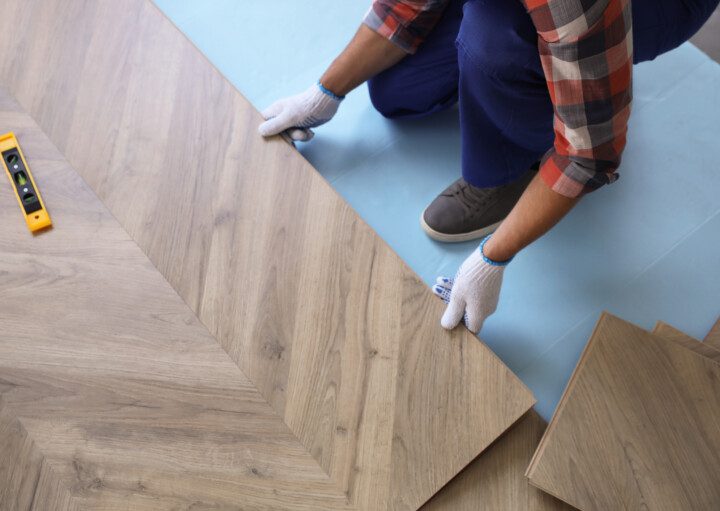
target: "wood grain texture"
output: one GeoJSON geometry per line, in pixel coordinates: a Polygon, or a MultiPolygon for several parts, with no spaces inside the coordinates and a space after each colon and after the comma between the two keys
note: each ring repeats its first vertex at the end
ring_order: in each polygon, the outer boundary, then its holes
{"type": "Polygon", "coordinates": [[[692,351],[708,358],[716,362],[720,363],[720,350],[717,349],[688,335],[666,323],[659,321],[652,332],[666,339],[671,340],[684,347],[692,351]]]}
{"type": "Polygon", "coordinates": [[[37,483],[40,477],[43,459],[17,418],[11,415],[4,410],[0,401],[0,509],[11,511],[31,509],[37,483]]]}
{"type": "Polygon", "coordinates": [[[603,314],[596,326],[552,420],[528,469],[530,482],[582,510],[632,509],[663,510],[692,509],[717,509],[720,505],[720,365],[674,342],[648,332],[608,314],[603,314]]]}
{"type": "Polygon", "coordinates": [[[16,131],[35,175],[50,198],[56,228],[36,237],[25,232],[10,187],[0,187],[0,283],[0,326],[0,510],[70,511],[77,509],[127,510],[236,509],[350,509],[346,498],[240,370],[29,117],[0,88],[0,128],[16,131]]]}
{"type": "MultiPolygon", "coordinates": [[[[0,80],[105,204],[164,277],[284,422],[342,495],[360,509],[416,509],[533,406],[532,395],[487,347],[462,328],[449,334],[438,326],[443,306],[409,268],[375,234],[298,153],[280,139],[264,141],[255,133],[261,117],[149,1],[5,0],[0,25],[0,80]]],[[[154,303],[148,296],[117,304],[114,320],[122,324],[129,305],[154,303]]],[[[79,244],[89,259],[99,254],[79,244]]]]}
{"type": "Polygon", "coordinates": [[[713,347],[720,350],[720,319],[719,319],[705,338],[704,342],[713,347]]]}
{"type": "Polygon", "coordinates": [[[3,406],[2,396],[10,386],[8,381],[0,381],[0,511],[23,511],[27,510],[38,511],[50,510],[57,511],[80,511],[77,501],[73,498],[69,489],[59,478],[18,419],[3,406]]]}
{"type": "Polygon", "coordinates": [[[524,473],[545,429],[548,424],[532,409],[502,437],[468,466],[426,504],[420,510],[425,511],[490,511],[507,510],[540,511],[571,511],[572,507],[530,485],[524,473]]]}

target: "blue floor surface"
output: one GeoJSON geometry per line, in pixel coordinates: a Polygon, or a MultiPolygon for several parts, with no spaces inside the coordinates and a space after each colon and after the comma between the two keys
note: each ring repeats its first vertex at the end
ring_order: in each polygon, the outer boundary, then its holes
{"type": "MultiPolygon", "coordinates": [[[[635,69],[635,105],[620,181],[589,196],[549,234],[520,254],[507,270],[498,312],[487,321],[481,337],[528,385],[538,398],[537,410],[547,419],[551,416],[600,312],[605,309],[649,329],[660,318],[696,337],[704,337],[720,311],[720,66],[689,44],[635,69]]],[[[350,94],[332,123],[318,129],[316,139],[299,149],[376,231],[429,284],[439,275],[451,275],[477,243],[442,245],[425,237],[417,222],[421,212],[437,193],[460,175],[460,142],[457,110],[451,110],[420,121],[387,121],[373,110],[364,87],[350,94]]],[[[302,91],[314,82],[353,34],[369,4],[366,0],[317,0],[311,4],[287,0],[239,3],[232,0],[155,0],[159,6],[258,109],[278,98],[302,91]]]]}

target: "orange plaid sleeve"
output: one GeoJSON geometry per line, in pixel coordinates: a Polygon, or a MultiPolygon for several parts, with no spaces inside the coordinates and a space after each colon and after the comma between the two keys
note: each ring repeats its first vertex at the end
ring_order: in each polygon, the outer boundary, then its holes
{"type": "MultiPolygon", "coordinates": [[[[617,171],[626,142],[627,127],[632,99],[632,20],[630,0],[521,0],[530,15],[538,33],[538,48],[554,110],[555,143],[542,158],[540,175],[554,191],[569,197],[577,197],[618,179],[617,171]]],[[[408,52],[413,53],[438,22],[449,0],[375,0],[366,16],[364,23],[408,52]]]]}
{"type": "Polygon", "coordinates": [[[441,17],[450,0],[375,0],[365,17],[364,24],[379,34],[385,37],[408,53],[413,54],[435,26],[441,17]]]}
{"type": "Polygon", "coordinates": [[[554,109],[555,145],[543,156],[540,173],[544,182],[556,192],[569,197],[577,197],[618,179],[617,171],[626,142],[627,127],[632,98],[632,24],[630,0],[523,0],[524,5],[530,14],[539,35],[538,44],[542,64],[554,109]]]}

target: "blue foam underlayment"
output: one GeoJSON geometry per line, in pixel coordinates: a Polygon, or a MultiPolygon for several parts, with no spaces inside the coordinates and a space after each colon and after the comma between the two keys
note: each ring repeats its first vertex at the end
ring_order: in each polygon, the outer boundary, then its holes
{"type": "MultiPolygon", "coordinates": [[[[481,337],[528,385],[538,398],[537,410],[549,419],[602,309],[650,329],[658,318],[702,339],[720,312],[720,67],[689,43],[653,62],[635,67],[635,103],[620,181],[589,196],[549,234],[521,253],[508,267],[498,312],[487,321],[481,337]]],[[[460,139],[457,109],[422,120],[398,122],[386,120],[373,110],[364,87],[349,95],[332,123],[318,129],[316,139],[299,149],[378,234],[430,285],[437,275],[452,275],[477,242],[454,245],[435,243],[426,237],[417,223],[422,210],[441,190],[460,175],[460,139]]],[[[236,2],[232,0],[156,0],[159,6],[258,109],[278,98],[304,90],[313,83],[352,36],[368,5],[367,0],[316,0],[312,3],[281,0],[270,2],[236,2]]]]}

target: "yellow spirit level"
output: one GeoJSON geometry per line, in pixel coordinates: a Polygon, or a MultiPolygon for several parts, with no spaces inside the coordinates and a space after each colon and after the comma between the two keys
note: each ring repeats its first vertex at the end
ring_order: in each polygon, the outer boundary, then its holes
{"type": "Polygon", "coordinates": [[[0,136],[0,153],[8,177],[15,191],[18,202],[24,214],[28,228],[32,233],[53,225],[50,217],[46,210],[42,199],[14,133],[13,132],[0,136]]]}

